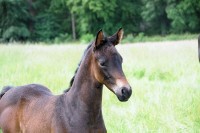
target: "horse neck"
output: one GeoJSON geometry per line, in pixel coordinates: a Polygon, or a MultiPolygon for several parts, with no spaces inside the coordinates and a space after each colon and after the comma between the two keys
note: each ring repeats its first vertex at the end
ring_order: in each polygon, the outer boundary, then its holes
{"type": "Polygon", "coordinates": [[[92,56],[90,50],[85,56],[80,65],[80,67],[75,77],[74,82],[71,88],[67,94],[68,101],[68,105],[69,103],[73,105],[73,111],[77,111],[78,114],[78,112],[81,114],[85,114],[86,117],[90,117],[95,119],[95,117],[102,117],[101,105],[102,103],[102,87],[103,85],[98,82],[94,77],[92,70],[92,56]]]}

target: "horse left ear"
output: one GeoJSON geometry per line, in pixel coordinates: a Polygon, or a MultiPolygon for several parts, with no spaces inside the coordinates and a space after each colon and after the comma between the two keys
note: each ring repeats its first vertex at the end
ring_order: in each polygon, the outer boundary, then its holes
{"type": "Polygon", "coordinates": [[[124,32],[122,28],[120,28],[115,34],[110,37],[111,40],[114,46],[120,43],[123,37],[124,32]]]}
{"type": "Polygon", "coordinates": [[[104,35],[102,29],[97,33],[95,43],[95,49],[102,44],[102,43],[104,39],[104,35]]]}

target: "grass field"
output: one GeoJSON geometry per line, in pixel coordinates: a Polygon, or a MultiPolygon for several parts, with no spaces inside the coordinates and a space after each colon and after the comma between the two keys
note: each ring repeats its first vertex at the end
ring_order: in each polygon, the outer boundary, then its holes
{"type": "MultiPolygon", "coordinates": [[[[145,43],[125,44],[117,46],[117,48],[125,60],[123,64],[124,71],[133,89],[133,94],[129,101],[125,103],[119,102],[115,95],[106,88],[104,86],[103,103],[103,114],[108,133],[190,133],[196,133],[200,132],[200,65],[197,56],[197,40],[192,40],[188,41],[182,41],[151,43],[145,43]]],[[[86,45],[52,45],[48,46],[44,45],[0,45],[0,85],[1,89],[5,85],[14,85],[14,86],[32,83],[37,83],[45,85],[51,89],[56,94],[62,93],[65,88],[67,88],[85,48],[86,48],[86,45]]]]}

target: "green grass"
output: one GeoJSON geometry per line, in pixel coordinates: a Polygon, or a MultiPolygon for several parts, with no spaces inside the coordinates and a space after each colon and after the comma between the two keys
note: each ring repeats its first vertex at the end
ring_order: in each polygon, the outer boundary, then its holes
{"type": "MultiPolygon", "coordinates": [[[[103,103],[103,114],[108,133],[180,133],[195,133],[200,132],[200,65],[197,56],[197,40],[191,41],[166,42],[160,43],[139,43],[131,45],[122,44],[116,47],[124,58],[123,65],[124,71],[133,89],[133,94],[128,102],[119,102],[115,95],[106,88],[104,86],[103,103]]],[[[62,93],[64,89],[68,87],[71,78],[82,55],[86,45],[53,45],[49,46],[41,45],[0,45],[0,85],[1,89],[5,85],[22,85],[32,83],[39,83],[47,86],[56,94],[62,93]]]]}

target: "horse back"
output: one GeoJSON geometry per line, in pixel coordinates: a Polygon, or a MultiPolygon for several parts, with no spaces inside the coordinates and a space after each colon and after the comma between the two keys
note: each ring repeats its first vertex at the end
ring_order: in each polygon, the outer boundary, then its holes
{"type": "Polygon", "coordinates": [[[37,84],[29,84],[29,85],[14,87],[8,90],[2,97],[0,101],[0,111],[1,113],[2,106],[14,105],[18,103],[22,98],[27,99],[29,99],[42,96],[45,95],[52,95],[49,89],[41,85],[37,84]]]}
{"type": "MultiPolygon", "coordinates": [[[[56,96],[53,96],[49,89],[41,85],[35,84],[31,84],[29,85],[21,86],[10,89],[4,94],[0,100],[0,126],[4,132],[28,132],[27,128],[28,129],[35,126],[34,125],[38,127],[40,123],[38,120],[44,121],[49,121],[48,119],[44,119],[42,120],[43,116],[48,115],[52,115],[51,110],[49,110],[49,108],[53,109],[53,107],[49,107],[49,106],[53,106],[54,98],[56,96]],[[26,131],[23,131],[23,129],[26,129],[26,131]]],[[[51,118],[49,117],[44,117],[47,118],[51,118]]],[[[45,127],[48,128],[50,127],[45,127]]]]}

